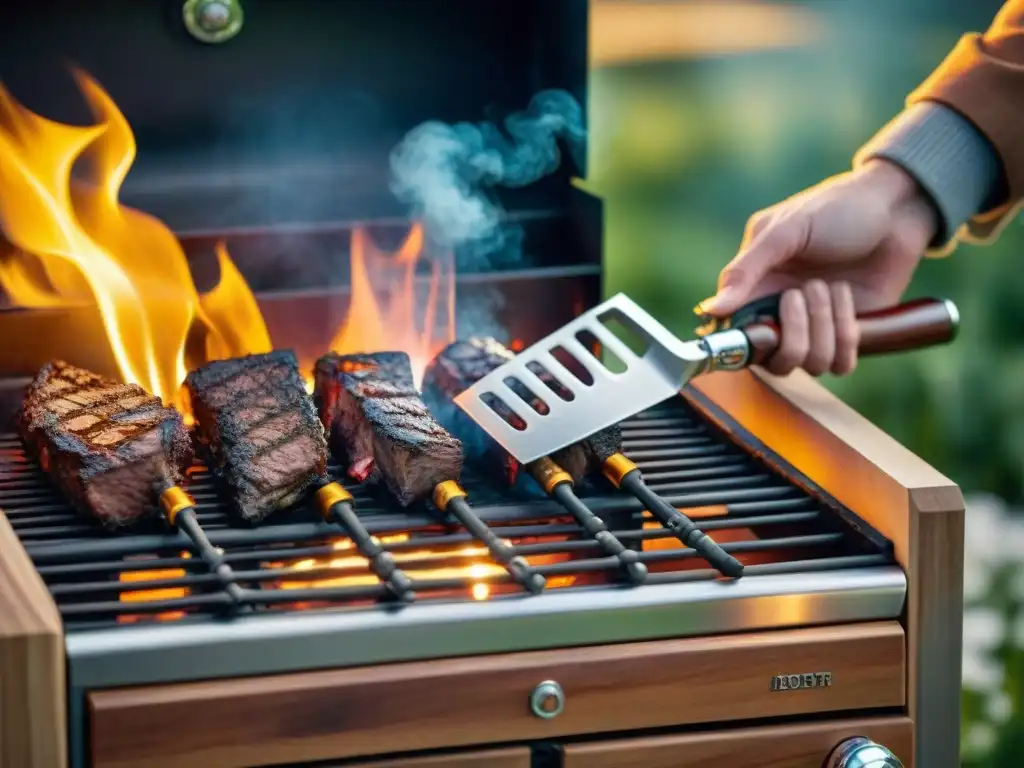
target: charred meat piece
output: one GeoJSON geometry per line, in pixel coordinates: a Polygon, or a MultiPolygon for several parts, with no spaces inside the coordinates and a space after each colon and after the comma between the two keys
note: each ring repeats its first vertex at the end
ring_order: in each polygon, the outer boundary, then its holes
{"type": "Polygon", "coordinates": [[[404,506],[429,494],[442,481],[460,479],[463,458],[462,444],[436,422],[427,409],[415,387],[409,357],[402,352],[383,352],[372,354],[342,355],[327,354],[317,362],[315,374],[315,398],[322,421],[337,455],[348,463],[348,475],[359,481],[381,478],[392,495],[404,506]]]}
{"type": "Polygon", "coordinates": [[[587,472],[593,472],[600,471],[607,459],[613,455],[622,452],[622,430],[617,424],[599,431],[585,440],[581,442],[587,452],[588,462],[587,472]]]}
{"type": "Polygon", "coordinates": [[[179,484],[193,457],[191,441],[180,414],[136,385],[125,385],[59,360],[44,366],[29,386],[16,425],[30,455],[34,456],[77,510],[93,517],[107,528],[123,527],[157,511],[157,500],[164,487],[179,484]]]}
{"type": "MultiPolygon", "coordinates": [[[[515,354],[492,338],[472,338],[468,340],[454,342],[441,351],[427,367],[423,381],[424,396],[433,407],[443,423],[459,436],[482,433],[481,429],[452,403],[453,399],[493,370],[512,358],[515,354]]],[[[603,459],[616,452],[621,444],[621,433],[617,426],[601,431],[587,440],[573,444],[551,455],[551,459],[568,472],[577,484],[586,474],[598,468],[603,459]]],[[[492,440],[485,438],[483,442],[482,458],[486,464],[495,469],[509,486],[516,482],[520,468],[519,463],[492,440]]],[[[549,373],[540,370],[534,371],[552,390],[550,397],[567,390],[549,373]]],[[[528,391],[516,392],[528,401],[533,400],[538,411],[543,412],[548,408],[542,398],[537,399],[528,391]]],[[[495,407],[505,411],[501,415],[512,423],[519,419],[514,413],[497,403],[495,407]]]]}
{"type": "Polygon", "coordinates": [[[371,355],[361,354],[343,356],[331,353],[319,359],[315,367],[314,401],[327,434],[332,452],[347,464],[349,476],[360,482],[380,480],[380,472],[374,460],[373,429],[361,411],[361,401],[366,398],[399,398],[415,392],[408,357],[401,352],[382,352],[371,355]]]}
{"type": "Polygon", "coordinates": [[[213,362],[189,374],[186,383],[198,425],[199,438],[218,477],[230,487],[238,514],[248,522],[254,523],[298,500],[326,472],[327,444],[315,408],[300,374],[296,357],[289,349],[213,362]]]}

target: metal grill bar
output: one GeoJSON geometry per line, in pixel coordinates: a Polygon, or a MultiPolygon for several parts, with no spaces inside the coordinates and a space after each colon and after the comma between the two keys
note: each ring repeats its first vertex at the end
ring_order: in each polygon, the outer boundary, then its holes
{"type": "MultiPolygon", "coordinates": [[[[125,593],[219,584],[220,580],[215,573],[201,573],[129,583],[106,580],[51,584],[50,592],[56,597],[84,594],[125,593]]],[[[279,567],[249,571],[235,570],[234,577],[237,581],[255,583],[286,579],[303,581],[333,576],[339,578],[366,572],[362,567],[332,567],[327,565],[297,572],[279,567]]],[[[731,553],[750,552],[765,552],[784,549],[814,548],[841,544],[842,533],[833,533],[775,538],[769,542],[749,541],[727,544],[723,547],[731,553]]],[[[559,565],[540,566],[537,570],[543,574],[573,574],[616,567],[616,556],[570,561],[559,565]]],[[[600,551],[599,543],[589,538],[575,541],[521,546],[518,551],[523,555],[592,551],[600,551]]],[[[699,558],[698,552],[691,549],[675,549],[653,552],[637,552],[636,557],[642,563],[670,562],[699,558]]],[[[421,558],[417,560],[403,560],[403,567],[409,571],[464,564],[460,557],[447,559],[421,558]]],[[[623,542],[636,539],[651,540],[666,538],[666,531],[631,531],[615,532],[623,542]]],[[[464,587],[470,585],[471,579],[453,581],[464,587]]],[[[760,525],[770,524],[777,521],[760,522],[760,525]]],[[[789,523],[798,516],[790,516],[789,523]]]]}
{"type": "MultiPolygon", "coordinates": [[[[383,605],[389,593],[339,527],[323,522],[309,504],[285,511],[257,528],[241,527],[230,515],[211,473],[202,465],[192,468],[187,489],[196,502],[196,517],[225,564],[230,565],[232,600],[222,578],[209,571],[185,535],[147,522],[133,532],[112,535],[72,511],[52,485],[24,455],[15,436],[0,435],[0,505],[48,585],[69,630],[152,621],[203,621],[240,605],[251,612],[311,610],[327,606],[349,606],[358,611],[383,605]]],[[[638,464],[650,489],[714,534],[724,550],[745,562],[745,575],[786,574],[867,567],[892,563],[892,555],[844,523],[840,516],[714,432],[679,398],[623,424],[623,451],[638,464]]],[[[369,487],[351,486],[362,525],[409,578],[420,600],[522,597],[524,590],[481,542],[481,533],[450,522],[425,505],[400,512],[369,487]]],[[[615,583],[622,571],[622,555],[613,556],[558,502],[544,497],[515,498],[468,472],[462,481],[474,500],[473,511],[496,541],[505,542],[535,573],[549,580],[546,592],[598,588],[615,583]]],[[[642,503],[597,479],[576,488],[582,503],[600,519],[610,535],[649,571],[645,584],[669,584],[710,581],[719,577],[695,551],[679,544],[673,534],[643,510],[642,503]]]]}

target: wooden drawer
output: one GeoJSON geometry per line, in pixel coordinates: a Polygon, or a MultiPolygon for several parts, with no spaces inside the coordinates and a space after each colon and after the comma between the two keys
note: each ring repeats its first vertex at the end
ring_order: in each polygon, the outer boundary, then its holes
{"type": "Polygon", "coordinates": [[[236,768],[559,737],[567,735],[904,705],[905,673],[904,631],[896,621],[865,624],[535,652],[94,692],[88,695],[94,768],[236,768]],[[558,682],[566,695],[563,713],[545,721],[531,713],[528,696],[546,679],[558,682]],[[830,685],[773,691],[774,675],[810,675],[829,672],[830,685]]]}
{"type": "Polygon", "coordinates": [[[346,763],[344,768],[531,768],[531,750],[526,746],[506,749],[451,753],[432,756],[412,758],[397,758],[389,760],[368,762],[346,763]]]}
{"type": "Polygon", "coordinates": [[[563,768],[706,768],[711,765],[732,768],[820,768],[835,746],[852,736],[864,736],[886,746],[900,758],[906,768],[913,768],[913,731],[911,719],[902,717],[840,720],[821,723],[728,730],[712,733],[627,739],[565,746],[563,768]]]}

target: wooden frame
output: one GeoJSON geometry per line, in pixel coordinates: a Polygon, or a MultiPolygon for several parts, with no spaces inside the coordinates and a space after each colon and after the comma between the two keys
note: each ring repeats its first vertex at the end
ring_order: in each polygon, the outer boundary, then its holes
{"type": "Polygon", "coordinates": [[[184,766],[227,768],[370,757],[383,749],[396,753],[565,738],[574,735],[859,710],[901,708],[905,703],[906,640],[901,625],[891,621],[457,658],[227,680],[135,687],[89,693],[93,768],[170,768],[184,766]],[[564,690],[565,710],[554,719],[541,719],[531,712],[528,702],[536,686],[551,679],[564,690]],[[778,674],[813,675],[830,672],[831,686],[812,682],[800,689],[773,690],[772,679],[778,674]]]}
{"type": "Polygon", "coordinates": [[[738,426],[894,543],[896,556],[908,578],[908,598],[904,618],[908,641],[908,714],[914,722],[917,764],[931,768],[959,767],[960,707],[963,597],[963,498],[957,486],[831,394],[802,371],[781,379],[759,370],[713,374],[697,381],[693,388],[728,415],[719,425],[728,430],[738,426]]]}
{"type": "Polygon", "coordinates": [[[64,768],[67,764],[65,653],[62,623],[54,602],[4,514],[0,511],[0,768],[64,768]]]}

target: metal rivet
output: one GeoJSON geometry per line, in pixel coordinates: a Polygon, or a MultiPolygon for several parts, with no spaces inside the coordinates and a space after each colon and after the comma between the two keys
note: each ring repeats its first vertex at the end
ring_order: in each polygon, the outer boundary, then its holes
{"type": "Polygon", "coordinates": [[[241,29],[244,19],[244,15],[240,0],[186,0],[183,6],[183,19],[186,27],[192,36],[204,43],[222,43],[236,36],[241,29]]]}
{"type": "Polygon", "coordinates": [[[835,748],[827,760],[826,768],[903,768],[902,762],[887,748],[865,737],[853,737],[843,742],[835,748]]]}
{"type": "Polygon", "coordinates": [[[231,20],[230,9],[222,2],[213,1],[205,4],[199,11],[197,20],[200,26],[205,30],[209,32],[217,32],[227,27],[231,20]]]}
{"type": "Polygon", "coordinates": [[[530,697],[530,707],[533,714],[541,719],[552,719],[558,716],[564,710],[565,702],[565,696],[563,690],[557,682],[549,680],[537,684],[530,697]]]}

